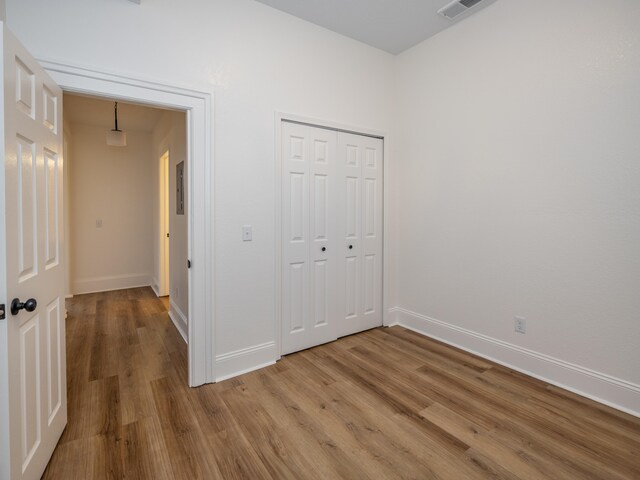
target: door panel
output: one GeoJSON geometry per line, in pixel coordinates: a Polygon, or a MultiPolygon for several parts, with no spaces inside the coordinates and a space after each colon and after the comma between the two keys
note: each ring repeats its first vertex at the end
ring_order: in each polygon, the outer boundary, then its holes
{"type": "Polygon", "coordinates": [[[17,134],[16,138],[17,164],[17,171],[16,194],[14,200],[17,210],[18,232],[18,248],[17,252],[19,264],[18,274],[20,283],[26,281],[37,273],[37,243],[35,235],[37,214],[36,187],[36,176],[37,170],[35,148],[35,143],[17,134]]]}
{"type": "Polygon", "coordinates": [[[307,314],[307,294],[305,286],[306,272],[306,267],[305,263],[291,263],[290,268],[289,282],[290,288],[290,328],[288,333],[293,333],[303,331],[307,314]]]}
{"type": "Polygon", "coordinates": [[[377,206],[376,202],[377,196],[376,187],[377,179],[367,178],[364,183],[364,230],[363,235],[367,238],[373,238],[376,236],[377,210],[377,206]]]}
{"type": "Polygon", "coordinates": [[[28,319],[19,327],[20,363],[20,391],[19,395],[20,401],[20,435],[21,439],[19,460],[23,468],[28,465],[30,461],[36,453],[41,441],[41,395],[40,388],[41,384],[40,351],[40,322],[39,315],[37,314],[28,319]]]}
{"type": "Polygon", "coordinates": [[[283,241],[282,288],[282,353],[287,354],[382,324],[382,140],[287,122],[282,122],[282,237],[283,241]]]}
{"type": "Polygon", "coordinates": [[[282,237],[283,241],[282,270],[282,355],[336,339],[333,323],[335,316],[336,277],[335,224],[331,216],[336,207],[335,179],[335,132],[287,122],[282,122],[282,129],[282,237]]]}
{"type": "Polygon", "coordinates": [[[340,315],[337,329],[339,336],[349,335],[366,329],[382,325],[382,191],[381,187],[382,175],[382,140],[365,136],[339,132],[338,137],[338,145],[339,185],[342,208],[338,214],[339,228],[343,233],[341,249],[341,265],[340,276],[343,280],[344,289],[338,300],[340,315]]]}
{"type": "Polygon", "coordinates": [[[357,240],[359,235],[360,215],[360,210],[359,206],[360,202],[359,187],[359,178],[355,177],[349,176],[345,178],[345,198],[344,207],[346,211],[345,232],[347,240],[357,240]]]}
{"type": "Polygon", "coordinates": [[[363,192],[363,214],[364,220],[361,253],[363,260],[363,301],[360,326],[364,329],[382,325],[382,276],[383,264],[382,260],[383,244],[383,197],[382,193],[383,143],[381,139],[366,137],[361,137],[365,161],[363,162],[362,175],[364,185],[363,192]]]}
{"type": "Polygon", "coordinates": [[[58,177],[59,173],[58,157],[57,154],[45,148],[44,150],[45,188],[44,196],[45,202],[45,216],[46,220],[45,241],[46,250],[45,255],[45,262],[46,268],[51,268],[59,264],[59,235],[58,228],[60,217],[58,198],[60,197],[58,177]]]}
{"type": "Polygon", "coordinates": [[[35,76],[31,70],[24,64],[20,58],[16,57],[13,61],[13,67],[11,71],[15,72],[15,80],[16,92],[15,97],[11,96],[7,97],[7,101],[10,99],[16,101],[16,108],[33,119],[35,119],[35,76]]]}
{"type": "Polygon", "coordinates": [[[313,206],[314,226],[314,240],[327,240],[328,224],[328,203],[329,191],[328,193],[329,180],[325,174],[316,174],[314,177],[314,183],[313,187],[314,193],[313,206]]]}
{"type": "Polygon", "coordinates": [[[344,315],[345,319],[349,319],[357,317],[358,311],[359,277],[358,258],[355,256],[349,256],[344,259],[345,266],[344,289],[344,300],[345,306],[344,315]]]}
{"type": "Polygon", "coordinates": [[[328,278],[328,260],[319,260],[314,262],[313,280],[314,290],[314,327],[328,326],[329,320],[328,316],[329,302],[333,300],[328,295],[329,291],[328,278]]]}
{"type": "Polygon", "coordinates": [[[43,86],[43,125],[55,134],[58,134],[58,96],[45,86],[43,86]]]}
{"type": "Polygon", "coordinates": [[[59,300],[55,299],[46,309],[47,349],[47,386],[48,414],[47,419],[49,426],[55,419],[55,417],[62,406],[62,392],[65,387],[62,383],[65,352],[63,350],[62,334],[63,332],[61,310],[59,300]]]}
{"type": "Polygon", "coordinates": [[[365,256],[364,262],[363,295],[363,314],[370,314],[375,312],[376,304],[376,277],[378,272],[376,270],[376,255],[370,254],[365,256]]]}
{"type": "Polygon", "coordinates": [[[38,301],[34,311],[21,310],[0,321],[0,348],[0,372],[6,368],[7,375],[0,374],[3,391],[8,391],[8,400],[0,399],[0,424],[8,426],[8,432],[0,432],[5,438],[0,440],[0,477],[16,480],[40,478],[66,424],[66,367],[64,311],[64,274],[60,257],[62,246],[62,159],[60,155],[62,142],[62,92],[32,57],[3,26],[4,49],[3,53],[4,71],[3,84],[5,156],[0,178],[3,188],[5,211],[4,224],[0,229],[6,240],[6,270],[2,270],[1,295],[9,305],[14,297],[23,302],[32,297],[38,301]]]}

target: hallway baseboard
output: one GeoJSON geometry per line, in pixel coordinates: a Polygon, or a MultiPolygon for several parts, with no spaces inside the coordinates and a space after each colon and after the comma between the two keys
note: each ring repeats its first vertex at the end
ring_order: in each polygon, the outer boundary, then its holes
{"type": "Polygon", "coordinates": [[[187,345],[188,343],[188,319],[177,305],[170,299],[170,308],[168,313],[173,323],[187,345]]]}
{"type": "Polygon", "coordinates": [[[73,295],[101,292],[146,286],[150,286],[150,274],[128,274],[123,275],[78,279],[73,281],[73,295]]]}

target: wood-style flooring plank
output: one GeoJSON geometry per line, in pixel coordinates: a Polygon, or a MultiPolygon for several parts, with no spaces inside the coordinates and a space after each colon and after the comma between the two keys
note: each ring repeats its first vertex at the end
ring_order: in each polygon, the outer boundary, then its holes
{"type": "Polygon", "coordinates": [[[216,384],[191,389],[187,385],[187,347],[166,313],[170,305],[168,298],[158,299],[150,288],[133,289],[77,296],[68,302],[67,336],[68,424],[43,477],[47,479],[248,479],[439,479],[536,479],[634,480],[640,478],[640,419],[592,401],[400,327],[374,329],[284,357],[274,365],[216,384]]]}

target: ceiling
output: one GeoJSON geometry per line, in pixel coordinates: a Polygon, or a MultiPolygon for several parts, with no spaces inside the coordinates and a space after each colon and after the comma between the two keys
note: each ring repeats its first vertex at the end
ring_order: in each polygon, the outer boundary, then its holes
{"type": "Polygon", "coordinates": [[[452,21],[437,14],[439,9],[452,1],[450,0],[255,0],[338,33],[394,54],[398,54],[443,30],[496,0],[485,0],[452,21]]]}
{"type": "MultiPolygon", "coordinates": [[[[63,100],[65,121],[94,126],[104,127],[110,129],[114,128],[114,101],[65,93],[63,100]]],[[[118,101],[118,128],[125,131],[130,130],[148,132],[152,132],[164,110],[145,106],[118,101]]]]}

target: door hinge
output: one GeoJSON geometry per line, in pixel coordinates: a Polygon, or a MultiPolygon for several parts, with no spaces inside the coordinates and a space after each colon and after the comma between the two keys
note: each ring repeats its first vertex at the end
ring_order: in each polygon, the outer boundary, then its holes
{"type": "Polygon", "coordinates": [[[2,320],[6,318],[6,305],[4,304],[0,304],[0,320],[2,320]]]}

